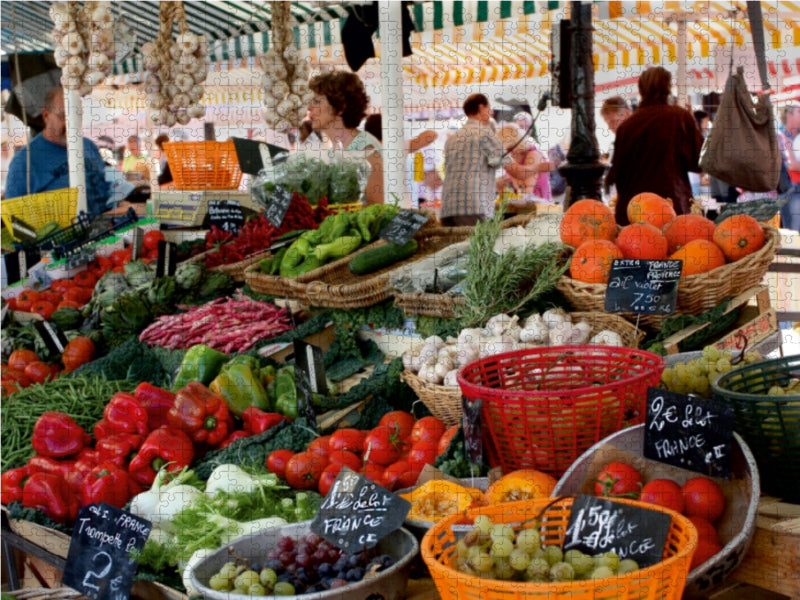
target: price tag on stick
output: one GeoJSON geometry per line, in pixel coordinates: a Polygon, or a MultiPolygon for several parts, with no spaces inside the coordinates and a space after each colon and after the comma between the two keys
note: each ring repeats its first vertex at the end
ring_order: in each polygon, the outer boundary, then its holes
{"type": "Polygon", "coordinates": [[[430,218],[422,213],[406,210],[402,210],[380,230],[379,237],[401,246],[407,243],[430,218]]]}
{"type": "Polygon", "coordinates": [[[301,340],[294,340],[293,345],[295,360],[295,378],[297,389],[298,413],[307,418],[312,426],[316,426],[316,412],[313,405],[313,394],[327,394],[323,355],[321,348],[307,343],[301,340]]]}
{"type": "Polygon", "coordinates": [[[465,443],[468,453],[470,462],[479,465],[483,465],[483,450],[481,420],[481,413],[483,400],[479,398],[472,401],[462,394],[462,426],[465,438],[465,443]]]}
{"type": "Polygon", "coordinates": [[[293,197],[293,193],[277,184],[273,193],[269,199],[264,214],[265,218],[277,229],[280,228],[293,197]]]}
{"type": "Polygon", "coordinates": [[[319,535],[345,552],[356,552],[374,547],[382,538],[401,527],[412,504],[344,466],[340,472],[322,503],[310,526],[311,531],[319,535]]]}
{"type": "Polygon", "coordinates": [[[675,307],[682,264],[681,260],[661,260],[615,259],[612,264],[605,297],[605,312],[621,312],[645,314],[673,314],[675,307]]]}
{"type": "Polygon", "coordinates": [[[592,496],[580,495],[573,502],[563,546],[564,552],[573,548],[592,556],[607,552],[615,552],[621,560],[627,558],[635,560],[641,568],[653,565],[661,561],[672,518],[669,514],[654,510],[646,509],[592,496]]]}
{"type": "Polygon", "coordinates": [[[177,244],[161,240],[158,243],[158,255],[156,267],[156,277],[159,278],[166,276],[172,276],[175,274],[177,262],[177,244]]]}
{"type": "Polygon", "coordinates": [[[52,354],[63,354],[68,342],[67,338],[53,322],[49,321],[36,321],[33,325],[52,354]]]}
{"type": "Polygon", "coordinates": [[[139,227],[135,227],[132,232],[131,255],[131,261],[139,260],[142,256],[143,242],[144,231],[139,227]]]}
{"type": "Polygon", "coordinates": [[[131,588],[138,564],[131,556],[131,551],[141,551],[150,533],[152,523],[105,503],[87,505],[81,509],[72,534],[62,582],[92,600],[126,600],[130,598],[131,588]]]}
{"type": "Polygon", "coordinates": [[[731,459],[734,425],[734,408],[716,401],[702,399],[652,387],[647,390],[647,403],[644,442],[644,457],[711,476],[731,479],[731,459]]]}

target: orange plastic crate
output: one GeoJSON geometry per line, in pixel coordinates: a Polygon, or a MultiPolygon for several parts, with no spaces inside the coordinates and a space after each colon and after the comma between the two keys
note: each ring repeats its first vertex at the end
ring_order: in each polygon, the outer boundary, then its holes
{"type": "Polygon", "coordinates": [[[242,173],[233,142],[200,141],[202,142],[168,142],[163,145],[176,188],[184,190],[231,189],[237,189],[242,180],[242,173]]]}

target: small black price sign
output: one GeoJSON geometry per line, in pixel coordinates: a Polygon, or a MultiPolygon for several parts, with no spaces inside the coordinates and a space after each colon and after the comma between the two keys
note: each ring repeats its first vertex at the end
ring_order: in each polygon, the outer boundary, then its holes
{"type": "Polygon", "coordinates": [[[62,355],[68,343],[67,338],[53,322],[49,321],[35,321],[34,326],[51,353],[62,355]]]}
{"type": "Polygon", "coordinates": [[[483,465],[483,456],[482,433],[481,423],[482,399],[471,400],[462,395],[462,426],[465,438],[465,443],[468,453],[470,462],[479,465],[483,465]]]}
{"type": "Polygon", "coordinates": [[[614,552],[622,559],[634,559],[640,568],[653,565],[661,561],[664,547],[671,523],[671,516],[667,513],[646,509],[592,496],[578,495],[572,506],[563,547],[564,551],[575,549],[592,556],[607,552],[614,552]]]}
{"type": "Polygon", "coordinates": [[[374,547],[382,538],[399,528],[403,523],[411,507],[410,502],[393,494],[387,490],[344,466],[340,472],[322,503],[310,526],[311,530],[319,535],[345,552],[354,552],[374,547]]]}
{"type": "Polygon", "coordinates": [[[277,184],[273,193],[269,199],[264,214],[265,218],[277,229],[281,226],[293,197],[293,193],[277,184]]]}
{"type": "Polygon", "coordinates": [[[645,457],[675,466],[699,472],[705,475],[730,479],[734,423],[734,408],[716,401],[702,399],[655,388],[649,388],[647,394],[647,404],[645,424],[644,449],[645,457]]]}
{"type": "Polygon", "coordinates": [[[28,274],[29,267],[38,263],[41,259],[41,253],[36,247],[31,247],[4,254],[3,257],[7,284],[10,285],[26,278],[28,274]]]}
{"type": "Polygon", "coordinates": [[[646,314],[673,314],[675,307],[682,264],[680,260],[615,259],[612,264],[605,299],[605,312],[622,312],[646,314]]]}
{"type": "Polygon", "coordinates": [[[312,426],[316,426],[316,414],[313,404],[313,393],[327,395],[327,387],[322,349],[318,347],[300,340],[293,340],[293,347],[295,362],[295,380],[298,392],[298,413],[307,418],[312,426]]]}
{"type": "Polygon", "coordinates": [[[739,214],[746,214],[753,217],[758,221],[768,221],[773,218],[788,200],[788,198],[770,198],[768,199],[736,203],[726,203],[722,205],[720,212],[715,221],[716,225],[720,223],[731,216],[739,214]]]}
{"type": "Polygon", "coordinates": [[[380,230],[379,237],[401,246],[407,243],[416,233],[429,219],[429,217],[421,213],[408,210],[402,210],[380,230]]]}
{"type": "Polygon", "coordinates": [[[36,230],[34,227],[25,221],[17,217],[12,215],[12,233],[15,238],[25,241],[34,241],[37,239],[36,230]]]}
{"type": "Polygon", "coordinates": [[[158,243],[158,254],[156,268],[156,277],[159,278],[166,276],[174,276],[177,264],[177,245],[172,242],[168,242],[161,239],[158,243]]]}
{"type": "Polygon", "coordinates": [[[138,564],[130,555],[133,550],[139,551],[143,548],[151,529],[151,523],[122,510],[104,503],[87,505],[81,509],[73,531],[62,581],[66,585],[81,593],[91,600],[128,600],[138,564]]]}
{"type": "Polygon", "coordinates": [[[245,223],[245,217],[241,206],[238,201],[230,200],[228,201],[222,200],[216,201],[209,201],[208,205],[209,227],[215,226],[226,232],[237,233],[245,223]]]}

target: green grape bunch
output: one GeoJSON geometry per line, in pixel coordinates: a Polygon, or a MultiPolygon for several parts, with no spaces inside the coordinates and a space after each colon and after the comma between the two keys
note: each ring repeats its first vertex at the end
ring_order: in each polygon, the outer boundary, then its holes
{"type": "MultiPolygon", "coordinates": [[[[734,354],[730,351],[723,351],[713,346],[706,346],[702,351],[701,357],[685,362],[681,362],[665,369],[662,374],[660,385],[670,391],[683,394],[692,394],[699,397],[706,398],[711,398],[711,383],[723,374],[738,366],[734,361],[734,354]]],[[[743,360],[740,364],[749,364],[763,360],[763,356],[757,350],[750,350],[745,353],[743,360]]]]}

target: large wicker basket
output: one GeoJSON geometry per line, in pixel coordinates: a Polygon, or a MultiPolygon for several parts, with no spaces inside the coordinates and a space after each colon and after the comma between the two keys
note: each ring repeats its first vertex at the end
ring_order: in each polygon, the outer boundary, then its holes
{"type": "MultiPolygon", "coordinates": [[[[235,282],[242,282],[246,281],[245,273],[246,269],[252,265],[257,269],[258,267],[257,262],[269,256],[269,250],[265,250],[251,255],[243,260],[233,263],[220,265],[207,269],[210,271],[219,271],[230,275],[235,282]]],[[[217,250],[211,249],[189,258],[186,262],[203,262],[206,257],[217,250]]]]}
{"type": "MultiPolygon", "coordinates": [[[[763,225],[766,241],[761,249],[735,262],[724,265],[706,273],[680,278],[675,313],[697,315],[714,308],[727,298],[735,296],[752,286],[759,284],[767,271],[780,245],[780,238],[778,230],[772,227],[763,225]]],[[[567,275],[563,275],[555,286],[567,299],[575,309],[589,311],[604,311],[606,285],[580,282],[567,275]]],[[[661,322],[670,315],[654,315],[641,315],[639,323],[653,329],[660,329],[661,322]]],[[[636,320],[637,314],[624,314],[630,320],[636,320]]]]}
{"type": "MultiPolygon", "coordinates": [[[[462,393],[459,386],[448,386],[432,383],[422,379],[409,369],[405,369],[402,375],[405,382],[410,386],[432,414],[440,419],[449,427],[461,423],[462,415],[461,399],[462,393]]],[[[606,329],[619,333],[625,346],[636,348],[644,336],[644,332],[638,330],[630,323],[620,316],[608,313],[590,312],[575,312],[571,314],[573,322],[585,321],[592,326],[592,336],[606,329]]]]}

